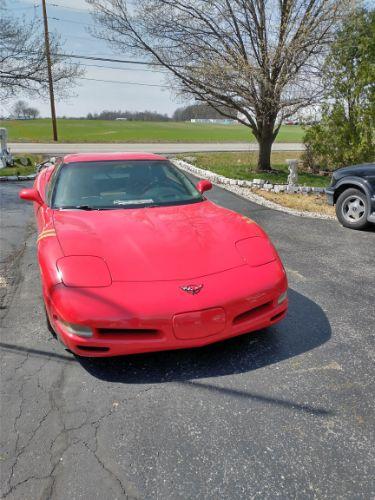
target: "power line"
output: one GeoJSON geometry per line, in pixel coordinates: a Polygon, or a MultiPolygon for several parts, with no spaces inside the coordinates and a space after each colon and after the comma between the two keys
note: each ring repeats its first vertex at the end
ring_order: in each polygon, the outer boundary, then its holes
{"type": "MultiPolygon", "coordinates": [[[[77,12],[82,12],[86,14],[90,14],[90,11],[87,9],[79,9],[76,7],[70,7],[56,3],[52,3],[48,2],[48,7],[56,7],[60,9],[69,10],[73,10],[77,12]]],[[[27,7],[18,7],[16,8],[25,9],[32,9],[36,7],[40,7],[41,5],[38,0],[35,0],[34,5],[31,5],[27,7]]],[[[21,2],[16,2],[19,3],[21,2]]]]}
{"type": "MultiPolygon", "coordinates": [[[[83,23],[76,21],[49,16],[49,20],[59,21],[64,22],[77,24],[82,26],[83,25],[93,27],[95,26],[92,24],[83,23]]],[[[69,35],[69,39],[73,38],[74,39],[92,41],[96,40],[95,36],[87,37],[76,35],[69,35]]],[[[119,68],[112,68],[115,69],[121,69],[119,68]]]]}
{"type": "Polygon", "coordinates": [[[70,35],[69,33],[69,42],[71,39],[75,39],[89,41],[93,42],[94,41],[98,41],[93,37],[87,37],[76,35],[70,35]]]}
{"type": "MultiPolygon", "coordinates": [[[[21,10],[25,10],[34,9],[38,7],[38,5],[31,5],[29,6],[22,6],[24,7],[13,6],[13,9],[17,11],[21,10]]],[[[12,9],[11,7],[10,11],[12,9]]]]}
{"type": "Polygon", "coordinates": [[[137,82],[126,81],[112,80],[97,79],[93,78],[81,77],[78,79],[84,80],[100,82],[109,83],[119,84],[134,85],[145,86],[149,87],[170,88],[170,87],[166,85],[152,84],[143,83],[137,82]]]}
{"type": "Polygon", "coordinates": [[[95,27],[95,25],[93,24],[81,22],[78,21],[65,19],[52,16],[49,16],[49,19],[52,20],[76,24],[83,26],[95,27]]]}
{"type": "MultiPolygon", "coordinates": [[[[160,63],[147,61],[134,60],[116,59],[118,58],[102,57],[92,56],[80,54],[53,53],[52,55],[55,57],[59,57],[71,59],[80,59],[97,61],[106,62],[112,62],[125,64],[129,64],[151,66],[155,66],[164,67],[164,65],[160,63]]],[[[182,67],[184,66],[170,65],[173,67],[182,67]]],[[[37,52],[31,52],[35,54],[37,52]]]]}
{"type": "Polygon", "coordinates": [[[63,8],[61,9],[67,10],[71,10],[75,11],[82,12],[89,14],[89,10],[65,6],[60,4],[52,3],[49,2],[48,5],[52,7],[63,8]]]}
{"type": "MultiPolygon", "coordinates": [[[[112,62],[126,64],[144,65],[151,66],[164,66],[160,63],[149,62],[143,61],[135,60],[129,60],[110,58],[99,57],[83,55],[75,54],[69,54],[55,53],[54,56],[61,57],[77,59],[92,60],[106,62],[112,62]]],[[[183,67],[181,66],[173,65],[173,67],[183,67]]]]}
{"type": "Polygon", "coordinates": [[[169,74],[168,73],[167,71],[152,69],[137,68],[137,69],[133,68],[119,67],[110,66],[97,64],[93,64],[81,63],[83,64],[77,63],[71,63],[78,66],[91,67],[99,68],[104,69],[108,69],[125,71],[150,72],[165,74],[169,74]]]}

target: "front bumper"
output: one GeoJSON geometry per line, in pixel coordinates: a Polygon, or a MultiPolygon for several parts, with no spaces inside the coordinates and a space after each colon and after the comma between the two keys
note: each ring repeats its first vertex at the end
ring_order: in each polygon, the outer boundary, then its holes
{"type": "Polygon", "coordinates": [[[334,204],[334,190],[329,188],[325,188],[327,189],[325,190],[327,202],[328,204],[333,206],[334,204]]]}
{"type": "Polygon", "coordinates": [[[191,283],[176,281],[142,282],[113,282],[111,286],[100,288],[68,288],[61,284],[55,286],[47,302],[47,307],[53,327],[64,344],[77,355],[94,357],[111,356],[202,346],[273,325],[285,317],[288,305],[287,298],[279,305],[278,298],[288,288],[285,272],[280,262],[277,260],[268,264],[253,268],[246,265],[217,274],[190,280],[193,284],[198,283],[203,285],[202,291],[196,295],[190,295],[179,288],[191,283]],[[93,331],[93,337],[83,338],[68,332],[64,326],[64,322],[89,326],[93,331]]]}

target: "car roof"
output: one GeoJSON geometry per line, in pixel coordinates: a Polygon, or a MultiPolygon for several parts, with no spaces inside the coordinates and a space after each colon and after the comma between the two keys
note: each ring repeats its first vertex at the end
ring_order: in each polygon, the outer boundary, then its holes
{"type": "Polygon", "coordinates": [[[135,152],[119,152],[117,153],[90,153],[72,154],[68,155],[63,158],[63,163],[67,164],[68,163],[91,162],[97,162],[129,160],[166,160],[166,158],[162,156],[154,154],[149,153],[135,152]]]}

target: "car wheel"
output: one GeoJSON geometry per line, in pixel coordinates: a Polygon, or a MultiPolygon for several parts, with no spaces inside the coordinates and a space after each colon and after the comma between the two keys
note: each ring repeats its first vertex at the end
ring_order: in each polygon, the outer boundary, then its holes
{"type": "Polygon", "coordinates": [[[339,195],[336,204],[336,214],[338,219],[343,226],[354,229],[362,229],[368,226],[367,216],[368,210],[368,203],[366,195],[360,190],[353,188],[349,188],[339,195]]]}

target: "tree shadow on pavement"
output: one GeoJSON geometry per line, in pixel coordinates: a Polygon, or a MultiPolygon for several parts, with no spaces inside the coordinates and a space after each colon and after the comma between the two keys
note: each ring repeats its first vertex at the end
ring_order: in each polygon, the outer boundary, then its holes
{"type": "Polygon", "coordinates": [[[93,376],[101,380],[131,384],[160,383],[176,381],[187,381],[202,378],[214,377],[247,372],[288,359],[318,347],[329,340],[331,336],[331,328],[327,317],[322,309],[314,302],[296,291],[289,289],[289,309],[287,317],[279,324],[267,329],[247,334],[222,342],[199,348],[160,352],[109,358],[77,358],[80,364],[93,376]]]}

